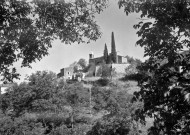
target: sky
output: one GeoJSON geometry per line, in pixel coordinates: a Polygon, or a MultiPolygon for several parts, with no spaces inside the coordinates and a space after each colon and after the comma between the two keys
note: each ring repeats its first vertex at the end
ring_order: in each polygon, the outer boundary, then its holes
{"type": "Polygon", "coordinates": [[[35,61],[37,62],[31,64],[32,68],[25,68],[27,67],[21,68],[20,66],[20,62],[16,63],[15,65],[17,69],[18,73],[21,73],[20,80],[16,80],[16,82],[22,82],[26,76],[36,72],[37,71],[41,71],[46,70],[55,72],[56,74],[59,73],[60,69],[67,67],[72,63],[79,60],[80,58],[84,58],[88,61],[90,51],[94,53],[94,57],[98,57],[103,55],[104,47],[106,42],[108,48],[108,52],[112,51],[111,50],[111,32],[114,32],[116,51],[118,51],[118,54],[124,56],[128,55],[132,57],[140,59],[144,62],[144,56],[143,58],[144,50],[144,49],[140,47],[135,45],[136,42],[139,38],[136,33],[138,31],[133,28],[133,25],[138,23],[140,20],[138,19],[140,15],[136,14],[129,14],[127,17],[123,9],[119,9],[117,2],[117,0],[110,0],[108,8],[107,8],[100,14],[96,15],[95,19],[100,27],[100,31],[102,32],[102,37],[95,41],[91,41],[89,44],[83,43],[85,44],[75,44],[67,45],[63,43],[62,44],[59,40],[55,40],[52,45],[53,47],[49,49],[49,55],[44,57],[41,61],[35,61]]]}

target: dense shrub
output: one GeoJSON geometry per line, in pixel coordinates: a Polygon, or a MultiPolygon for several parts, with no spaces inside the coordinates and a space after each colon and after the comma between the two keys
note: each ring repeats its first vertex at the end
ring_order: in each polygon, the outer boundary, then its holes
{"type": "Polygon", "coordinates": [[[49,134],[50,135],[71,135],[72,133],[71,128],[69,128],[65,125],[63,125],[61,126],[56,128],[52,130],[49,134]]]}
{"type": "Polygon", "coordinates": [[[121,121],[118,119],[113,119],[111,120],[106,120],[99,122],[98,122],[93,126],[92,130],[88,131],[87,134],[88,135],[128,135],[130,131],[130,124],[131,126],[130,120],[127,122],[121,121]]]}
{"type": "Polygon", "coordinates": [[[45,128],[43,127],[41,123],[37,122],[36,120],[32,118],[28,118],[23,116],[24,117],[15,118],[14,121],[11,117],[5,116],[0,118],[0,135],[44,135],[45,128]]]}
{"type": "Polygon", "coordinates": [[[86,133],[88,134],[86,135],[142,135],[142,130],[137,126],[141,124],[140,123],[134,121],[135,117],[134,118],[135,110],[143,108],[142,107],[142,103],[140,102],[132,103],[130,102],[133,96],[128,94],[127,91],[120,91],[115,88],[105,89],[107,88],[100,88],[96,87],[92,89],[93,101],[95,102],[94,109],[99,110],[106,110],[104,111],[108,113],[105,113],[103,117],[101,117],[99,121],[93,125],[92,129],[86,133]]]}
{"type": "Polygon", "coordinates": [[[86,73],[87,71],[86,76],[87,77],[91,77],[95,76],[95,71],[96,67],[95,64],[91,63],[90,63],[85,70],[86,73]]]}
{"type": "Polygon", "coordinates": [[[50,113],[43,113],[39,115],[37,119],[37,121],[43,123],[43,125],[48,125],[52,124],[55,126],[53,127],[58,127],[64,123],[65,123],[66,119],[66,114],[62,114],[50,113]]]}
{"type": "Polygon", "coordinates": [[[76,126],[75,126],[72,128],[68,128],[64,125],[61,126],[53,130],[52,131],[49,135],[85,135],[88,130],[89,132],[90,126],[91,125],[81,124],[76,126]]]}
{"type": "Polygon", "coordinates": [[[111,81],[107,78],[101,78],[97,80],[96,83],[98,86],[107,86],[110,82],[111,81]]]}
{"type": "Polygon", "coordinates": [[[137,67],[137,65],[133,64],[130,65],[125,69],[126,75],[136,74],[138,72],[137,67]]]}
{"type": "Polygon", "coordinates": [[[126,75],[123,79],[127,80],[136,81],[138,82],[142,80],[144,76],[143,74],[137,73],[135,74],[126,75]]]}
{"type": "Polygon", "coordinates": [[[130,65],[125,69],[126,73],[125,77],[120,80],[126,81],[125,80],[137,81],[139,83],[145,78],[146,78],[149,73],[146,71],[142,70],[142,67],[140,66],[134,65],[136,64],[132,64],[130,65]]]}
{"type": "Polygon", "coordinates": [[[111,77],[112,69],[110,65],[106,64],[102,64],[102,77],[105,78],[111,77]]]}
{"type": "Polygon", "coordinates": [[[1,106],[0,107],[5,110],[4,113],[9,114],[6,112],[15,112],[17,108],[19,113],[21,109],[20,115],[11,115],[14,121],[9,117],[4,117],[0,115],[0,134],[17,135],[45,135],[43,134],[52,135],[82,135],[86,134],[90,130],[96,134],[93,135],[98,135],[95,130],[99,131],[98,124],[100,124],[104,131],[103,130],[101,135],[112,134],[116,133],[121,134],[127,134],[130,129],[132,123],[131,120],[132,113],[135,108],[131,109],[132,103],[130,102],[132,97],[126,91],[123,85],[120,86],[119,82],[114,81],[112,83],[109,77],[101,78],[98,81],[84,82],[92,85],[91,94],[91,99],[89,88],[84,87],[85,85],[80,82],[71,84],[58,82],[55,82],[51,84],[45,84],[51,82],[52,77],[47,74],[42,74],[38,73],[37,75],[33,75],[32,81],[28,84],[23,84],[18,86],[14,88],[14,91],[11,91],[2,96],[1,106]],[[129,120],[121,121],[126,118],[130,118],[129,120]],[[103,121],[96,124],[99,119],[103,121]],[[39,79],[41,83],[37,83],[39,79]],[[91,114],[89,114],[89,109],[91,114]],[[94,117],[89,117],[92,115],[94,117]],[[94,128],[91,130],[92,126],[94,128]]]}

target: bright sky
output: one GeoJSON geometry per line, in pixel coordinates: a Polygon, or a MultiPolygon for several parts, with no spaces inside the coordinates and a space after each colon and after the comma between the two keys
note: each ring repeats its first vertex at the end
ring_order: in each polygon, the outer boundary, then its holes
{"type": "Polygon", "coordinates": [[[102,37],[96,41],[92,41],[88,44],[76,44],[66,45],[57,40],[53,42],[53,46],[49,51],[49,55],[45,57],[40,61],[35,62],[37,63],[32,63],[32,69],[30,68],[20,68],[20,64],[17,63],[16,66],[18,71],[21,75],[21,79],[19,82],[23,81],[27,73],[29,75],[37,71],[47,70],[52,71],[56,73],[59,73],[60,69],[68,66],[75,61],[77,61],[81,58],[88,60],[89,53],[92,51],[94,53],[95,57],[102,56],[103,54],[104,46],[106,42],[108,49],[109,53],[111,50],[111,34],[112,30],[114,32],[116,48],[119,54],[124,56],[128,55],[139,59],[144,60],[143,55],[144,51],[143,48],[139,47],[140,46],[135,46],[136,41],[138,40],[138,36],[136,34],[137,30],[133,29],[133,25],[138,23],[141,20],[137,19],[139,18],[138,14],[131,14],[127,17],[123,10],[124,9],[119,9],[118,5],[116,0],[110,0],[110,2],[109,7],[100,14],[96,16],[96,18],[97,22],[101,29],[102,35],[102,37]]]}

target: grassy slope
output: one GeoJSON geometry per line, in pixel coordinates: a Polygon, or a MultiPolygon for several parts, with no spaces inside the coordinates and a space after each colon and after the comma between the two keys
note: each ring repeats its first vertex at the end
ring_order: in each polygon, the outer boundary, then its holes
{"type": "MultiPolygon", "coordinates": [[[[119,78],[123,77],[121,75],[113,78],[112,77],[111,83],[116,86],[120,88],[118,89],[121,90],[122,92],[122,90],[126,91],[130,94],[133,94],[135,91],[139,91],[140,89],[140,87],[139,87],[137,82],[135,81],[121,81],[121,79],[119,78]]],[[[148,118],[147,116],[146,121],[146,126],[141,128],[143,128],[143,132],[144,130],[146,134],[147,132],[145,131],[147,131],[150,126],[151,128],[152,123],[153,125],[153,120],[152,118],[148,118]]],[[[98,112],[100,113],[95,114],[92,116],[93,120],[95,120],[100,118],[105,114],[102,112],[98,112]]],[[[100,78],[98,77],[92,77],[88,78],[85,78],[85,81],[96,81],[100,78]]],[[[85,84],[84,87],[88,87],[90,86],[85,84]]],[[[107,88],[110,86],[106,86],[107,88]]]]}

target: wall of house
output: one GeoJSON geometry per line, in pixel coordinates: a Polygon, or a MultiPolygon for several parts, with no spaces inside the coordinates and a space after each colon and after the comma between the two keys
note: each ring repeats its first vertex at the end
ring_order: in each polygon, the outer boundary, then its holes
{"type": "Polygon", "coordinates": [[[96,66],[95,71],[95,76],[101,76],[102,74],[102,67],[103,66],[100,65],[96,66]]]}
{"type": "MultiPolygon", "coordinates": [[[[104,62],[104,57],[102,56],[103,57],[92,58],[94,59],[89,59],[89,63],[95,63],[93,64],[98,65],[104,62]]],[[[117,60],[116,64],[118,64],[127,63],[127,59],[122,56],[118,55],[117,56],[117,60]]]]}
{"type": "Polygon", "coordinates": [[[112,64],[112,69],[115,69],[115,72],[118,73],[125,73],[125,69],[131,64],[112,64]]]}
{"type": "Polygon", "coordinates": [[[59,71],[61,72],[57,74],[58,79],[59,78],[63,77],[65,79],[72,79],[74,74],[74,68],[72,67],[66,67],[68,68],[63,68],[59,71]]]}
{"type": "Polygon", "coordinates": [[[95,76],[95,73],[96,67],[94,63],[91,63],[90,67],[89,68],[87,73],[85,74],[89,77],[95,76]]]}
{"type": "Polygon", "coordinates": [[[122,56],[119,56],[118,54],[117,59],[117,64],[121,64],[122,62],[122,56]]]}
{"type": "Polygon", "coordinates": [[[97,65],[103,62],[104,61],[104,57],[102,56],[103,57],[98,57],[93,59],[89,59],[89,63],[95,63],[93,64],[97,65]]]}
{"type": "Polygon", "coordinates": [[[63,75],[65,79],[72,79],[74,73],[72,72],[74,72],[74,68],[72,67],[66,67],[68,68],[64,68],[64,75],[63,75]]]}
{"type": "Polygon", "coordinates": [[[127,64],[128,62],[127,58],[126,57],[122,57],[122,62],[123,64],[127,64]]]}

